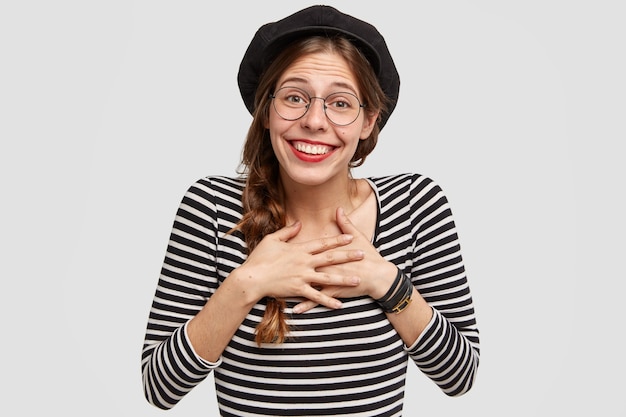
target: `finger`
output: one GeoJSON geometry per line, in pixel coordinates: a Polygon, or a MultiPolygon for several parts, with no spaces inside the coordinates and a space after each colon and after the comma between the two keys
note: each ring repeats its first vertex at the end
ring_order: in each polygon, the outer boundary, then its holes
{"type": "Polygon", "coordinates": [[[281,241],[285,242],[289,240],[297,235],[301,229],[301,224],[298,220],[292,224],[284,227],[275,232],[274,231],[274,236],[278,238],[281,241]]]}
{"type": "Polygon", "coordinates": [[[356,286],[360,284],[360,278],[357,276],[349,276],[341,274],[319,273],[315,276],[315,281],[310,284],[311,287],[316,290],[328,293],[334,288],[351,287],[356,286]]]}
{"type": "Polygon", "coordinates": [[[307,299],[294,307],[294,313],[300,313],[308,310],[320,304],[333,309],[341,308],[342,304],[339,300],[333,297],[337,288],[346,287],[357,287],[360,283],[360,277],[351,276],[324,274],[319,274],[315,281],[304,291],[303,296],[307,299]],[[319,290],[315,288],[320,288],[320,284],[322,288],[319,290]]]}
{"type": "Polygon", "coordinates": [[[293,313],[295,314],[299,314],[304,313],[310,310],[319,305],[318,303],[309,300],[301,302],[293,307],[293,313]]]}
{"type": "Polygon", "coordinates": [[[315,305],[323,305],[329,308],[333,309],[337,309],[342,307],[341,301],[326,294],[321,291],[316,290],[312,287],[309,287],[309,290],[304,292],[303,296],[309,300],[303,302],[310,302],[315,305]]]}
{"type": "Polygon", "coordinates": [[[349,234],[342,234],[336,236],[317,239],[307,243],[307,251],[312,254],[316,254],[320,253],[346,245],[353,241],[353,235],[349,234]]]}
{"type": "Polygon", "coordinates": [[[355,235],[359,233],[358,229],[354,226],[346,214],[343,208],[339,207],[336,212],[336,220],[338,225],[343,233],[355,235]]]}
{"type": "Polygon", "coordinates": [[[359,261],[364,258],[364,252],[359,249],[352,249],[350,250],[328,250],[324,252],[314,255],[313,262],[316,268],[333,265],[341,264],[349,262],[359,261]]]}

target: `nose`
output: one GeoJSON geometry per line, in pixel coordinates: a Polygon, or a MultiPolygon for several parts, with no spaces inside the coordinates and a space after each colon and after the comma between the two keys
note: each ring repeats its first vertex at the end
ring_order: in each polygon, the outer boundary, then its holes
{"type": "Polygon", "coordinates": [[[304,117],[301,119],[305,125],[311,128],[321,128],[326,126],[328,122],[326,114],[326,108],[325,99],[321,97],[311,97],[308,109],[304,117]],[[321,106],[315,106],[315,99],[319,99],[321,103],[321,106]]]}

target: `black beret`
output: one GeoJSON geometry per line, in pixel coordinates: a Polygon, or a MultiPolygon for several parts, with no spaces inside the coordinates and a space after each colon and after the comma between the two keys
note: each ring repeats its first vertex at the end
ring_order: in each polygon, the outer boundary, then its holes
{"type": "Polygon", "coordinates": [[[343,35],[353,43],[364,55],[373,67],[382,89],[390,101],[387,112],[381,115],[380,128],[384,126],[395,107],[398,99],[400,82],[398,73],[385,41],[383,37],[373,25],[341,12],[331,6],[317,5],[306,8],[275,22],[267,23],[258,29],[246,51],[239,68],[238,83],[241,95],[248,110],[252,115],[254,108],[254,99],[260,76],[278,53],[291,42],[299,38],[314,35],[343,35]]]}

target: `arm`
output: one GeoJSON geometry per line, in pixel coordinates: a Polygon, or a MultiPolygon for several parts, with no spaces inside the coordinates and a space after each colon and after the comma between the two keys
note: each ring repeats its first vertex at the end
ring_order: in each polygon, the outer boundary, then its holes
{"type": "MultiPolygon", "coordinates": [[[[394,229],[399,235],[385,246],[379,253],[339,209],[336,221],[343,232],[356,235],[354,245],[363,249],[366,254],[360,264],[344,264],[341,269],[352,268],[355,274],[361,278],[362,283],[357,289],[325,288],[329,294],[341,297],[366,294],[375,300],[381,298],[391,287],[399,267],[410,278],[413,285],[412,301],[400,314],[388,313],[388,318],[404,342],[408,353],[423,373],[429,376],[448,396],[461,395],[471,388],[479,361],[479,340],[473,306],[454,223],[448,203],[440,188],[428,178],[415,176],[407,193],[407,199],[396,199],[395,206],[386,210],[398,218],[406,218],[394,229]],[[406,235],[408,242],[403,243],[402,232],[406,235]]],[[[305,301],[293,310],[297,312],[304,312],[316,303],[305,301]]]]}
{"type": "Polygon", "coordinates": [[[195,352],[188,335],[188,323],[202,308],[206,301],[218,287],[218,279],[215,261],[216,237],[216,208],[212,197],[207,191],[210,186],[207,180],[200,180],[189,189],[183,198],[176,215],[163,265],[149,315],[142,353],[141,369],[145,397],[151,404],[163,409],[171,408],[182,399],[184,395],[206,378],[211,371],[219,365],[219,360],[214,362],[205,361],[195,352]]]}
{"type": "MultiPolygon", "coordinates": [[[[409,354],[421,371],[434,381],[447,395],[454,396],[467,392],[472,386],[479,363],[479,336],[471,294],[466,275],[456,228],[448,202],[440,187],[429,179],[421,177],[413,180],[411,195],[412,219],[414,231],[414,258],[410,274],[413,283],[420,295],[433,309],[433,316],[414,343],[407,343],[409,354]]],[[[412,317],[402,313],[393,318],[394,325],[405,326],[412,317]]]]}

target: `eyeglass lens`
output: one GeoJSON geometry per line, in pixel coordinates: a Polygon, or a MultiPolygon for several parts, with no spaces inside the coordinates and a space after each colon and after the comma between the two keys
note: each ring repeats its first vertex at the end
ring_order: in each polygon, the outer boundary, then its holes
{"type": "Polygon", "coordinates": [[[296,120],[304,116],[311,106],[313,99],[318,99],[323,101],[323,106],[326,116],[333,124],[340,125],[347,125],[353,123],[358,117],[362,106],[359,100],[354,94],[347,92],[339,92],[333,93],[324,98],[320,97],[312,97],[305,91],[296,87],[283,87],[272,96],[276,112],[285,120],[296,120]]]}

